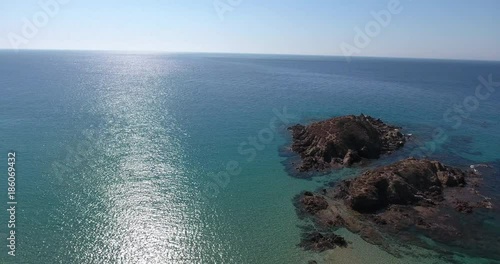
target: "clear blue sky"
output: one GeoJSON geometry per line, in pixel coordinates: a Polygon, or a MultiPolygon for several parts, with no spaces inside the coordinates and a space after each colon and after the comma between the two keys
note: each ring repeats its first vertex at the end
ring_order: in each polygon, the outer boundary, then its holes
{"type": "MultiPolygon", "coordinates": [[[[230,11],[225,12],[222,21],[214,7],[214,0],[140,0],[72,0],[61,6],[59,12],[27,42],[18,47],[22,49],[71,49],[94,50],[137,50],[144,51],[259,53],[335,55],[343,55],[340,46],[343,42],[354,45],[355,27],[362,28],[373,19],[370,12],[386,9],[389,0],[243,0],[230,11]]],[[[381,30],[380,34],[374,37],[368,46],[360,49],[359,56],[410,57],[500,60],[500,0],[400,0],[403,10],[398,14],[394,14],[389,25],[381,30]]],[[[0,1],[0,49],[12,49],[8,34],[21,36],[25,18],[31,21],[36,13],[42,10],[39,3],[52,0],[0,1]]],[[[221,2],[239,2],[236,0],[217,0],[221,2]]]]}

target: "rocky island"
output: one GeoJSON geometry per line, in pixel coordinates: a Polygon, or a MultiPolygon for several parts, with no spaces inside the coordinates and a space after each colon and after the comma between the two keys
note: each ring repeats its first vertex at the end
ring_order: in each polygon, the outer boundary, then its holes
{"type": "Polygon", "coordinates": [[[350,166],[364,159],[377,159],[383,154],[388,154],[401,147],[405,144],[406,139],[404,135],[400,132],[400,128],[386,124],[380,120],[362,114],[358,116],[353,115],[337,117],[303,126],[299,124],[290,127],[293,141],[291,150],[299,154],[301,159],[301,163],[297,168],[299,172],[304,172],[312,170],[320,171],[331,168],[346,166],[350,166]]]}
{"type": "MultiPolygon", "coordinates": [[[[431,239],[437,243],[461,247],[470,252],[479,252],[500,257],[496,249],[500,248],[500,241],[488,234],[481,234],[480,228],[467,228],[473,225],[481,225],[481,221],[470,215],[479,208],[493,208],[490,199],[481,195],[475,188],[480,181],[480,177],[474,173],[445,165],[437,161],[409,158],[389,165],[369,170],[353,179],[343,181],[328,189],[323,189],[316,193],[305,192],[296,198],[296,204],[299,215],[312,218],[319,229],[331,231],[342,227],[359,235],[368,242],[379,245],[390,252],[391,242],[398,241],[425,247],[432,247],[422,239],[422,235],[431,239]]],[[[307,249],[323,250],[327,247],[343,246],[347,243],[341,239],[324,232],[320,234],[309,233],[304,235],[301,245],[307,249]]]]}

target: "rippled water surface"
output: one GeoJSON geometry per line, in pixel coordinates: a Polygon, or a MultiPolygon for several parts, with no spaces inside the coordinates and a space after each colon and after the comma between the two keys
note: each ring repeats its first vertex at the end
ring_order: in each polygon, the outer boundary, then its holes
{"type": "MultiPolygon", "coordinates": [[[[489,91],[488,99],[476,99],[475,89],[481,83],[477,77],[492,75],[493,81],[500,81],[500,63],[451,61],[375,59],[358,59],[348,63],[341,58],[285,56],[196,54],[141,54],[96,52],[22,51],[16,53],[1,51],[0,57],[0,150],[5,154],[10,150],[17,151],[17,257],[8,257],[6,246],[0,254],[1,262],[14,263],[304,263],[315,258],[318,262],[361,263],[378,260],[382,263],[443,263],[438,254],[418,248],[399,259],[366,242],[344,230],[340,230],[352,243],[349,248],[316,254],[304,252],[297,247],[303,222],[297,218],[292,202],[294,196],[304,190],[314,190],[326,182],[352,176],[357,170],[338,171],[314,180],[303,180],[290,177],[285,171],[279,153],[288,140],[285,128],[290,125],[338,115],[365,113],[402,126],[421,142],[429,141],[435,128],[441,128],[449,139],[427,153],[459,167],[471,163],[498,162],[500,145],[500,87],[489,91]]],[[[464,263],[490,263],[494,261],[456,255],[457,261],[464,263]]],[[[0,222],[0,237],[6,237],[9,230],[0,222]]],[[[0,165],[0,171],[7,171],[7,158],[0,165]]],[[[6,190],[7,179],[0,181],[1,190],[6,190]]],[[[491,193],[498,193],[500,187],[490,186],[491,193]]],[[[499,227],[497,220],[492,219],[491,228],[499,227]]],[[[2,214],[0,221],[7,223],[7,214],[2,214]]],[[[2,200],[6,209],[6,194],[2,200]]]]}

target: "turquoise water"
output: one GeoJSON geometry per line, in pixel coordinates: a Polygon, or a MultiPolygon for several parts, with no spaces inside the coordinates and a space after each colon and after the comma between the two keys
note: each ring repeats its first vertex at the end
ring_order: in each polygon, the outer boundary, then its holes
{"type": "MultiPolygon", "coordinates": [[[[17,154],[17,172],[16,257],[7,255],[7,247],[0,254],[0,261],[7,263],[306,263],[313,258],[321,263],[445,263],[437,253],[416,248],[402,258],[396,258],[344,230],[339,231],[353,243],[347,248],[316,254],[304,252],[298,247],[303,221],[298,219],[292,201],[293,197],[304,190],[313,190],[330,181],[352,176],[357,170],[338,171],[312,180],[295,179],[286,173],[280,153],[288,141],[286,130],[287,125],[340,115],[365,113],[402,126],[420,142],[432,142],[432,133],[440,127],[448,139],[425,153],[459,166],[482,162],[498,162],[500,145],[500,87],[488,92],[489,96],[466,109],[443,116],[447,111],[474,94],[480,76],[492,75],[493,81],[500,81],[500,63],[484,62],[378,59],[357,59],[347,64],[343,58],[323,57],[197,54],[139,54],[94,52],[28,51],[13,52],[1,51],[0,56],[0,151],[5,154],[0,170],[7,172],[7,151],[14,150],[17,154]]],[[[455,259],[463,263],[491,263],[492,260],[457,255],[455,259]]],[[[0,237],[7,237],[7,214],[1,214],[0,237]]],[[[0,182],[0,189],[5,191],[2,201],[7,209],[7,175],[0,182]]],[[[498,186],[491,186],[491,193],[498,193],[498,186]]],[[[495,229],[499,222],[495,220],[489,224],[495,229]]],[[[412,149],[406,149],[402,155],[409,155],[412,149]]]]}

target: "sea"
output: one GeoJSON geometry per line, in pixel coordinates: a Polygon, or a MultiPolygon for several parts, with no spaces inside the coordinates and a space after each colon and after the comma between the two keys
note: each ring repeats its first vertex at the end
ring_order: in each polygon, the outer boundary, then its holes
{"type": "MultiPolygon", "coordinates": [[[[449,165],[466,168],[475,163],[500,168],[500,62],[422,59],[354,58],[349,61],[342,57],[240,54],[110,52],[84,51],[1,50],[0,56],[0,224],[0,263],[84,263],[132,263],[136,264],[171,263],[338,263],[342,264],[373,263],[500,263],[500,260],[480,254],[466,254],[458,248],[444,253],[436,243],[435,249],[403,244],[401,254],[391,254],[343,228],[335,231],[349,241],[349,247],[317,252],[305,251],[298,246],[305,226],[311,226],[310,220],[298,218],[293,200],[302,191],[313,191],[346,178],[354,177],[366,168],[356,167],[334,171],[308,179],[296,178],[287,171],[287,151],[290,141],[288,127],[298,123],[304,124],[331,117],[363,113],[401,127],[403,132],[412,135],[412,142],[400,151],[373,163],[379,165],[410,156],[423,156],[438,159],[449,165]],[[15,206],[14,227],[10,226],[12,218],[11,206],[15,206]],[[9,178],[9,166],[15,169],[15,179],[9,178]],[[15,154],[15,165],[10,159],[15,154]]],[[[500,179],[498,172],[484,179],[489,197],[498,198],[500,179]]],[[[500,218],[493,216],[480,225],[469,228],[500,230],[500,218]]]]}

